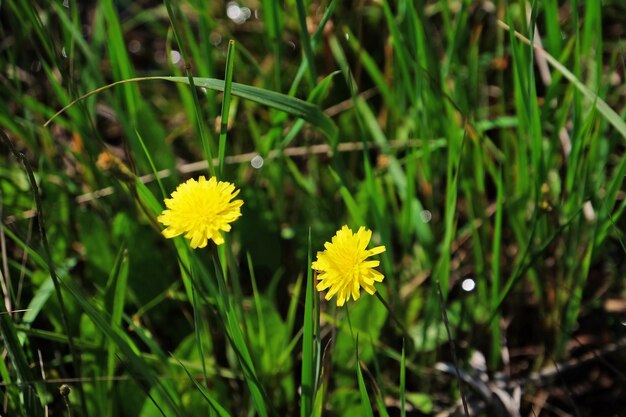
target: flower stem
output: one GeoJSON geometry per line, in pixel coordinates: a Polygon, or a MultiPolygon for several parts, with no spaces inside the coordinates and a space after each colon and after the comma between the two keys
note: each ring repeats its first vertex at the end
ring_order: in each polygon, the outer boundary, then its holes
{"type": "Polygon", "coordinates": [[[395,313],[391,308],[386,300],[382,296],[378,290],[375,294],[387,310],[394,322],[398,328],[402,333],[405,339],[412,340],[412,339],[403,323],[399,320],[395,313]]]}

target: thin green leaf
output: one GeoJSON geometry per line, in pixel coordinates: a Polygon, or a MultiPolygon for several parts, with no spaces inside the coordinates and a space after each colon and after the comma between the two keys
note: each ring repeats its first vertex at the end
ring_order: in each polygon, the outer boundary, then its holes
{"type": "Polygon", "coordinates": [[[314,305],[313,300],[315,293],[313,275],[311,265],[312,260],[311,233],[309,229],[308,242],[308,251],[306,268],[307,274],[305,297],[302,349],[301,400],[300,413],[301,417],[309,417],[313,409],[313,402],[315,389],[314,384],[315,378],[313,372],[315,361],[314,354],[314,346],[313,342],[314,338],[314,305]]]}
{"type": "Polygon", "coordinates": [[[221,417],[230,417],[231,415],[220,405],[218,401],[214,399],[211,395],[197,380],[189,371],[182,362],[175,358],[183,369],[187,375],[190,381],[192,381],[195,386],[202,395],[206,401],[217,414],[221,417]]]}
{"type": "MultiPolygon", "coordinates": [[[[243,84],[233,83],[231,91],[233,95],[279,110],[305,120],[322,130],[331,141],[337,137],[337,128],[330,118],[323,113],[319,107],[305,101],[279,93],[243,84]]],[[[78,102],[88,97],[120,84],[159,80],[189,84],[189,80],[184,77],[176,77],[157,76],[153,77],[144,77],[128,79],[110,84],[92,91],[71,102],[46,122],[43,126],[48,126],[56,117],[78,102]]],[[[195,86],[224,92],[224,80],[194,77],[195,86]]]]}
{"type": "Polygon", "coordinates": [[[230,109],[231,99],[232,82],[234,65],[234,56],[235,44],[234,40],[230,40],[229,42],[226,60],[225,80],[224,89],[224,94],[222,103],[219,142],[218,154],[219,168],[219,172],[220,176],[223,175],[226,144],[226,139],[228,128],[228,122],[230,109]]]}

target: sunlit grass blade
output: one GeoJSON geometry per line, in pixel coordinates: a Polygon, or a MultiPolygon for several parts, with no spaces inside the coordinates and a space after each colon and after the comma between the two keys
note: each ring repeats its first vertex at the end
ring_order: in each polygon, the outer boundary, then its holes
{"type": "Polygon", "coordinates": [[[218,261],[214,257],[214,269],[217,280],[221,302],[221,313],[225,321],[224,325],[228,333],[229,339],[233,348],[237,354],[241,367],[255,407],[261,417],[268,417],[268,405],[262,387],[258,379],[255,368],[240,325],[240,320],[234,307],[230,296],[227,291],[223,274],[218,261]]]}
{"type": "MultiPolygon", "coordinates": [[[[337,135],[337,127],[329,117],[325,115],[318,106],[290,96],[256,87],[237,83],[233,83],[231,93],[236,96],[276,109],[305,120],[322,130],[330,140],[334,140],[337,135]]],[[[43,125],[48,126],[56,117],[70,108],[79,101],[117,85],[136,82],[160,80],[189,84],[189,80],[183,77],[154,76],[156,77],[140,77],[116,82],[92,91],[73,101],[58,112],[43,125]]],[[[224,91],[225,84],[223,80],[195,77],[194,82],[196,87],[203,87],[218,91],[224,91]]]]}
{"type": "MultiPolygon", "coordinates": [[[[120,20],[115,8],[113,0],[106,0],[102,2],[102,11],[107,24],[107,40],[106,44],[110,57],[114,58],[112,61],[112,71],[115,78],[119,80],[133,78],[135,74],[126,49],[120,20]]],[[[132,118],[136,115],[139,98],[138,92],[135,86],[129,85],[122,86],[123,101],[130,116],[132,118]]]]}
{"type": "MultiPolygon", "coordinates": [[[[337,2],[337,0],[331,0],[331,1],[326,8],[317,28],[310,40],[311,44],[311,48],[315,48],[319,43],[327,23],[334,13],[337,2]]],[[[296,92],[301,80],[309,67],[308,60],[302,60],[289,90],[289,96],[294,96],[296,92]]]]}
{"type": "MultiPolygon", "coordinates": [[[[259,344],[264,347],[267,343],[266,321],[265,316],[263,310],[261,297],[258,288],[255,274],[251,256],[247,252],[247,261],[253,293],[253,297],[254,301],[256,316],[258,323],[258,332],[259,344]]],[[[261,356],[265,361],[266,357],[261,354],[261,356]]],[[[265,351],[268,353],[270,351],[265,351]]]]}
{"type": "Polygon", "coordinates": [[[188,51],[188,43],[183,36],[183,32],[180,27],[180,12],[178,2],[172,2],[168,0],[164,0],[165,5],[169,16],[177,43],[182,53],[183,58],[186,64],[187,82],[190,86],[192,96],[196,115],[196,128],[201,140],[202,147],[209,167],[209,172],[214,175],[213,159],[212,154],[208,131],[202,113],[202,108],[198,96],[197,89],[195,88],[193,75],[191,71],[190,57],[188,51]]]}
{"type": "Polygon", "coordinates": [[[272,0],[262,0],[262,15],[267,33],[266,40],[270,45],[273,55],[272,73],[273,77],[273,88],[277,91],[281,91],[281,64],[282,60],[281,43],[281,36],[283,29],[283,17],[281,11],[279,2],[272,0]]]}
{"type": "Polygon", "coordinates": [[[496,178],[496,208],[492,249],[492,259],[491,278],[492,276],[490,299],[492,312],[497,315],[491,324],[491,333],[492,337],[491,348],[491,365],[495,368],[499,365],[501,350],[500,313],[496,310],[499,298],[501,283],[501,262],[500,258],[501,254],[502,222],[503,216],[504,186],[502,180],[502,175],[499,171],[496,178]]]}
{"type": "MultiPolygon", "coordinates": [[[[47,278],[36,291],[34,295],[29,302],[22,318],[21,324],[30,326],[43,311],[45,311],[45,307],[50,297],[54,295],[54,286],[52,278],[47,278]]],[[[75,263],[69,263],[66,265],[59,265],[57,271],[58,275],[62,278],[66,276],[69,270],[75,263]]],[[[14,241],[19,245],[19,241],[14,241]]],[[[11,237],[15,239],[16,235],[11,237]]]]}
{"type": "MultiPolygon", "coordinates": [[[[307,121],[313,125],[319,128],[330,138],[335,138],[337,133],[337,128],[330,118],[323,114],[319,107],[305,101],[268,90],[266,90],[251,86],[237,83],[232,83],[232,94],[287,113],[307,121]]],[[[195,80],[198,87],[210,88],[219,91],[224,91],[224,81],[220,80],[205,78],[196,78],[195,80]]],[[[176,82],[186,82],[186,80],[174,77],[163,77],[164,80],[176,82]]]]}
{"type": "Polygon", "coordinates": [[[298,308],[303,281],[303,275],[299,275],[294,285],[293,290],[292,297],[289,306],[285,322],[287,331],[286,334],[286,339],[284,345],[287,346],[289,341],[288,338],[293,335],[296,319],[296,315],[298,311],[298,308]]]}
{"type": "Polygon", "coordinates": [[[314,417],[322,417],[322,413],[325,399],[325,395],[326,389],[324,383],[322,383],[316,392],[313,405],[313,410],[311,416],[314,417]]]}
{"type": "Polygon", "coordinates": [[[303,0],[296,0],[298,19],[300,31],[301,42],[306,59],[309,72],[309,85],[312,89],[316,82],[316,73],[312,47],[312,41],[307,27],[305,6],[303,0]]]}
{"type": "Polygon", "coordinates": [[[365,217],[362,209],[357,203],[351,192],[347,188],[344,184],[342,180],[336,172],[329,166],[329,171],[336,182],[339,189],[339,192],[355,224],[361,225],[365,224],[365,217]]]}
{"type": "Polygon", "coordinates": [[[234,60],[235,42],[231,39],[229,42],[226,60],[224,91],[221,112],[221,117],[218,154],[219,168],[219,172],[220,176],[223,175],[226,144],[226,139],[228,128],[228,124],[231,101],[232,77],[233,79],[234,60]]]}
{"type": "Polygon", "coordinates": [[[398,70],[400,74],[399,78],[405,91],[404,92],[414,103],[416,99],[415,94],[415,87],[409,69],[412,64],[406,47],[405,46],[404,38],[391,10],[388,0],[383,0],[383,6],[384,14],[391,36],[391,41],[394,47],[395,56],[397,57],[398,66],[398,70]]]}
{"type": "Polygon", "coordinates": [[[152,173],[157,182],[163,198],[166,198],[167,194],[161,180],[156,167],[149,151],[146,145],[141,136],[137,130],[135,130],[136,135],[139,142],[146,158],[152,171],[152,173]]]}
{"type": "MultiPolygon", "coordinates": [[[[322,80],[318,82],[309,95],[307,101],[313,103],[318,104],[325,96],[328,92],[332,84],[333,79],[335,75],[339,74],[339,71],[335,71],[327,76],[322,80]]],[[[304,125],[304,119],[298,119],[285,136],[280,145],[282,148],[287,147],[292,140],[297,137],[304,125]]],[[[336,146],[336,138],[331,138],[331,146],[336,146]]]]}

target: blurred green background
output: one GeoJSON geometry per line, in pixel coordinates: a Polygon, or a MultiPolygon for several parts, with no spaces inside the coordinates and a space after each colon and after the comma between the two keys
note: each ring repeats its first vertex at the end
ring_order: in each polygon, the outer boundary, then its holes
{"type": "Polygon", "coordinates": [[[624,411],[626,324],[624,241],[626,108],[625,67],[626,5],[621,1],[452,1],[401,0],[313,1],[81,1],[0,0],[0,206],[2,381],[2,414],[7,416],[376,415],[462,415],[452,352],[455,346],[472,416],[533,415],[615,416],[624,411]],[[224,247],[192,251],[185,240],[165,241],[155,218],[164,207],[162,200],[183,180],[211,173],[236,184],[245,203],[224,247]],[[373,230],[373,244],[388,248],[379,257],[385,280],[376,286],[388,305],[368,295],[339,309],[312,290],[310,260],[343,224],[373,230]],[[180,77],[118,84],[82,99],[44,126],[63,107],[92,90],[135,77],[180,77]],[[447,310],[453,344],[448,340],[441,310],[447,310]],[[63,383],[72,387],[68,398],[58,392],[63,383]],[[234,81],[231,92],[223,94],[224,79],[234,81]],[[437,282],[445,302],[438,301],[437,282]]]}

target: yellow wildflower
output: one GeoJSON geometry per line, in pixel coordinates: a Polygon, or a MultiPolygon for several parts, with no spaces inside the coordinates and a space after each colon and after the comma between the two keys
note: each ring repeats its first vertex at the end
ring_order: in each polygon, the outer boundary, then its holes
{"type": "Polygon", "coordinates": [[[214,176],[206,180],[204,176],[200,176],[198,180],[191,179],[179,185],[169,199],[165,199],[166,208],[156,220],[168,227],[161,232],[167,238],[172,238],[185,233],[185,238],[190,239],[190,247],[195,248],[204,248],[210,238],[218,245],[225,243],[220,231],[231,231],[230,223],[234,221],[241,216],[240,207],[244,204],[242,200],[233,200],[239,192],[234,185],[228,182],[217,181],[214,176]]]}
{"type": "Polygon", "coordinates": [[[384,252],[386,247],[382,246],[367,249],[372,232],[364,227],[360,227],[355,234],[348,226],[344,225],[329,242],[324,243],[325,250],[317,253],[317,260],[312,263],[312,269],[318,271],[318,277],[319,282],[316,287],[319,292],[330,288],[325,297],[328,301],[337,293],[337,306],[342,306],[351,297],[355,300],[359,299],[361,286],[370,294],[375,294],[374,282],[382,282],[384,278],[382,274],[374,269],[381,263],[377,260],[365,260],[369,257],[384,252]]]}

